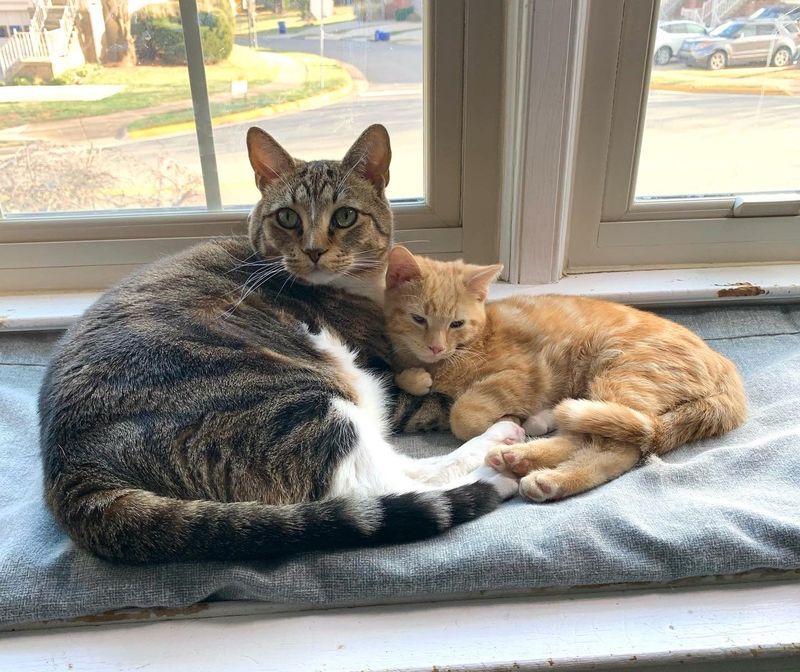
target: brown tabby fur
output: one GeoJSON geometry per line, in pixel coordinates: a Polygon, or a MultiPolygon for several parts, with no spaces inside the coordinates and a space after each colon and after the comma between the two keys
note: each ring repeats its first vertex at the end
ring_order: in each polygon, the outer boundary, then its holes
{"type": "MultiPolygon", "coordinates": [[[[332,403],[358,400],[351,370],[316,345],[315,336],[332,333],[357,354],[359,371],[385,372],[391,349],[384,332],[381,308],[369,296],[382,297],[385,262],[391,244],[392,216],[384,188],[389,179],[390,144],[386,129],[376,124],[365,130],[342,160],[294,160],[271,136],[255,127],[248,132],[248,149],[261,197],[250,216],[249,235],[209,240],[140,270],[104,294],[67,333],[52,356],[40,393],[41,444],[46,500],[55,517],[77,544],[104,558],[126,562],[262,559],[303,551],[392,543],[423,538],[488,512],[501,501],[491,485],[479,482],[438,492],[390,492],[369,497],[330,494],[335,475],[361,445],[355,423],[330,411],[332,403]],[[355,210],[355,222],[343,229],[334,225],[334,212],[343,205],[355,210]],[[278,223],[278,212],[290,207],[300,220],[289,230],[278,223]],[[312,264],[309,252],[318,252],[319,264],[312,264]]],[[[449,401],[435,394],[421,399],[392,389],[387,412],[395,432],[445,427],[449,401]]]]}
{"type": "Polygon", "coordinates": [[[459,261],[447,263],[415,256],[398,246],[390,253],[384,312],[395,351],[396,383],[411,393],[441,392],[455,399],[450,418],[452,433],[463,439],[477,435],[498,419],[511,416],[542,434],[557,426],[559,435],[495,449],[486,459],[494,468],[521,476],[520,492],[531,500],[542,501],[573,495],[607,482],[635,466],[644,453],[662,454],[689,441],[724,433],[740,425],[746,417],[746,397],[736,367],[687,329],[655,315],[615,303],[571,296],[516,297],[484,304],[489,285],[502,268],[472,266],[459,261]],[[426,318],[426,325],[416,324],[411,313],[426,318]],[[449,328],[456,320],[464,320],[463,327],[449,328]],[[430,346],[444,350],[434,356],[430,346]]]}

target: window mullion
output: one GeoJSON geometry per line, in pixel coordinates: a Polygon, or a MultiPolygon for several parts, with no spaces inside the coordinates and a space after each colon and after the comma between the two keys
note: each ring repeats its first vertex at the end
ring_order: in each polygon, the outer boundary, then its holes
{"type": "Polygon", "coordinates": [[[187,56],[187,61],[196,132],[207,207],[210,210],[220,210],[222,206],[220,189],[207,84],[203,56],[198,12],[196,0],[179,0],[180,11],[187,56]]]}

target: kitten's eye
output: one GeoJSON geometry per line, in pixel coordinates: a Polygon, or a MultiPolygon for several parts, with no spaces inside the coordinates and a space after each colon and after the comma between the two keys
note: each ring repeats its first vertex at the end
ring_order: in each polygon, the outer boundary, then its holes
{"type": "Polygon", "coordinates": [[[426,325],[428,323],[427,322],[426,318],[417,314],[411,314],[412,319],[418,324],[422,325],[426,325]]]}
{"type": "Polygon", "coordinates": [[[355,209],[348,207],[343,207],[334,212],[331,222],[334,227],[343,229],[351,227],[356,221],[358,217],[358,213],[355,209]]]}
{"type": "Polygon", "coordinates": [[[276,214],[276,218],[280,226],[287,229],[295,229],[300,221],[299,215],[293,210],[289,208],[280,208],[276,214]]]}
{"type": "Polygon", "coordinates": [[[449,324],[450,328],[457,329],[463,327],[465,323],[465,320],[455,320],[457,321],[453,321],[449,324]]]}

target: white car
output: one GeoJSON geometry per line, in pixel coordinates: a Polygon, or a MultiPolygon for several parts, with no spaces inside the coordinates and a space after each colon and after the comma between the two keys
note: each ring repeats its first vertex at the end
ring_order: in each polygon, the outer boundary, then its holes
{"type": "Polygon", "coordinates": [[[684,40],[708,35],[708,30],[703,24],[686,20],[660,21],[657,28],[653,62],[657,65],[666,65],[678,52],[684,40]]]}

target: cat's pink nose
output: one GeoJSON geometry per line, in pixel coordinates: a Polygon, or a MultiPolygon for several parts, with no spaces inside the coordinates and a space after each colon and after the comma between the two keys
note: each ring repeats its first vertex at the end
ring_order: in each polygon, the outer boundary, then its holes
{"type": "Polygon", "coordinates": [[[444,346],[434,345],[430,345],[429,348],[434,355],[436,355],[440,353],[444,350],[444,346]]]}

